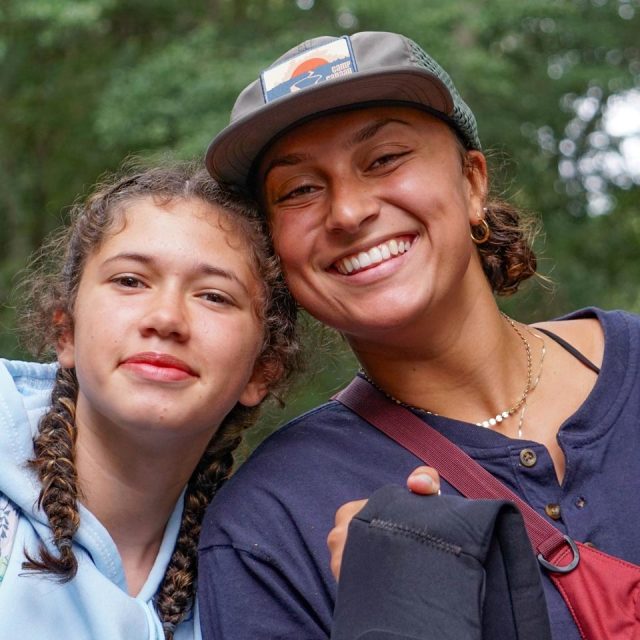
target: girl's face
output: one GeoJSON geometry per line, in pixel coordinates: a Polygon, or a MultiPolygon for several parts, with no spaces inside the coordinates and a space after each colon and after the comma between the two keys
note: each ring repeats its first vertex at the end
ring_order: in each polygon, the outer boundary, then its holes
{"type": "Polygon", "coordinates": [[[486,186],[486,170],[483,155],[474,151],[469,154],[470,169],[464,169],[459,145],[447,124],[416,109],[400,107],[380,107],[348,112],[320,118],[297,128],[274,143],[261,163],[259,177],[263,184],[262,198],[268,210],[276,251],[280,255],[288,284],[294,296],[314,316],[350,337],[373,337],[410,326],[429,310],[436,311],[459,295],[472,295],[478,286],[488,286],[468,231],[481,215],[486,186]]]}
{"type": "Polygon", "coordinates": [[[73,331],[59,342],[58,359],[62,367],[75,367],[79,385],[76,424],[116,435],[119,430],[151,437],[158,443],[185,437],[192,446],[203,447],[228,412],[238,401],[250,407],[259,403],[267,392],[255,363],[262,347],[263,327],[255,312],[254,299],[261,294],[261,285],[254,274],[244,241],[219,209],[196,199],[188,200],[176,199],[160,206],[150,197],[125,204],[122,221],[86,261],[74,307],[73,331]]]}

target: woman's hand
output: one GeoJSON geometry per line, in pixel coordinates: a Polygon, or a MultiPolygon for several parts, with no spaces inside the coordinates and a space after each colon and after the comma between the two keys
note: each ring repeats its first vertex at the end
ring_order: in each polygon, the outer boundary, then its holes
{"type": "Polygon", "coordinates": [[[330,564],[333,575],[338,581],[342,560],[343,554],[347,538],[348,526],[352,519],[367,503],[367,499],[363,499],[344,503],[337,511],[335,517],[335,527],[328,533],[327,542],[331,556],[331,560],[330,564]]]}
{"type": "MultiPolygon", "coordinates": [[[[328,535],[327,542],[331,556],[331,571],[338,581],[345,546],[347,538],[348,527],[352,519],[367,503],[366,498],[345,503],[337,511],[335,517],[335,525],[328,535]]],[[[439,494],[440,484],[438,472],[430,467],[422,466],[415,469],[407,479],[407,486],[412,492],[423,495],[439,494]]]]}

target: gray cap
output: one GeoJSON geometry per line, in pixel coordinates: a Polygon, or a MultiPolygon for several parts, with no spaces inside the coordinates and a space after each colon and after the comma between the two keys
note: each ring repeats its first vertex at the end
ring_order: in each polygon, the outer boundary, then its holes
{"type": "Polygon", "coordinates": [[[416,43],[402,35],[386,32],[361,32],[348,36],[315,38],[304,42],[285,53],[240,93],[233,108],[229,125],[216,136],[207,149],[206,165],[211,175],[220,182],[245,187],[257,158],[276,137],[307,120],[345,109],[384,104],[403,104],[422,108],[445,120],[455,129],[467,148],[480,149],[475,117],[458,93],[449,75],[416,43]]]}

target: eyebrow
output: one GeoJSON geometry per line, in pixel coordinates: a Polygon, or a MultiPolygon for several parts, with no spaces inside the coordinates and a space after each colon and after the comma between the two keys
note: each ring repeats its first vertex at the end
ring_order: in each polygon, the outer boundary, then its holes
{"type": "Polygon", "coordinates": [[[281,156],[278,156],[269,162],[263,173],[262,180],[264,181],[269,173],[271,171],[275,168],[285,166],[293,166],[311,158],[310,154],[304,154],[289,154],[281,156]]]}
{"type": "Polygon", "coordinates": [[[368,140],[372,138],[384,127],[392,123],[396,123],[404,125],[409,125],[406,121],[396,118],[392,118],[381,118],[373,122],[366,125],[354,133],[346,142],[346,146],[350,147],[368,140]]]}
{"type": "MultiPolygon", "coordinates": [[[[355,132],[348,138],[344,144],[345,147],[349,148],[373,138],[383,127],[393,123],[408,125],[409,123],[401,119],[388,117],[390,118],[381,118],[370,123],[355,132]]],[[[271,170],[277,167],[286,166],[293,166],[311,158],[310,154],[302,153],[294,153],[275,157],[268,164],[263,173],[262,180],[264,181],[271,170]]]]}
{"type": "MultiPolygon", "coordinates": [[[[209,275],[222,277],[235,282],[241,286],[245,292],[249,293],[246,286],[233,271],[224,269],[207,263],[200,262],[196,264],[194,271],[198,274],[203,275],[209,275]]],[[[122,252],[106,259],[103,263],[105,265],[120,260],[128,260],[147,265],[153,266],[156,261],[153,257],[145,254],[130,252],[122,252]]]]}

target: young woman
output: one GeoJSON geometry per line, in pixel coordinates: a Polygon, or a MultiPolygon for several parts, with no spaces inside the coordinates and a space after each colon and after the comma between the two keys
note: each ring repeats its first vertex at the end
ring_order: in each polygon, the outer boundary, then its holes
{"type": "MultiPolygon", "coordinates": [[[[585,309],[561,319],[528,326],[502,315],[493,296],[514,293],[521,282],[536,272],[526,223],[514,207],[489,196],[489,181],[473,115],[444,70],[412,40],[391,33],[357,33],[349,37],[309,40],[286,53],[238,96],[230,125],[213,140],[207,155],[208,170],[219,180],[253,191],[264,207],[275,246],[294,297],[309,312],[344,335],[362,365],[362,375],[393,401],[409,407],[488,470],[564,533],[637,564],[640,558],[635,532],[640,526],[640,504],[637,499],[640,395],[640,319],[627,313],[585,309]]],[[[201,538],[201,588],[206,638],[328,638],[336,588],[325,542],[336,509],[344,502],[367,496],[383,484],[402,484],[420,460],[337,402],[330,402],[291,422],[265,443],[217,497],[201,538]],[[217,582],[219,574],[235,575],[232,585],[217,582]],[[244,614],[246,608],[262,612],[258,621],[244,614]]],[[[554,639],[575,640],[580,636],[567,608],[547,577],[543,580],[554,639]]],[[[442,494],[457,493],[442,480],[442,494]]]]}
{"type": "Polygon", "coordinates": [[[101,186],[74,211],[73,223],[40,251],[40,266],[30,278],[31,303],[22,328],[36,351],[51,347],[58,356],[55,364],[2,361],[0,407],[0,615],[1,637],[89,640],[200,638],[195,592],[198,535],[205,507],[228,474],[243,430],[255,421],[259,404],[288,377],[296,361],[295,312],[255,210],[242,200],[224,193],[201,168],[179,166],[131,172],[101,186]]]}

